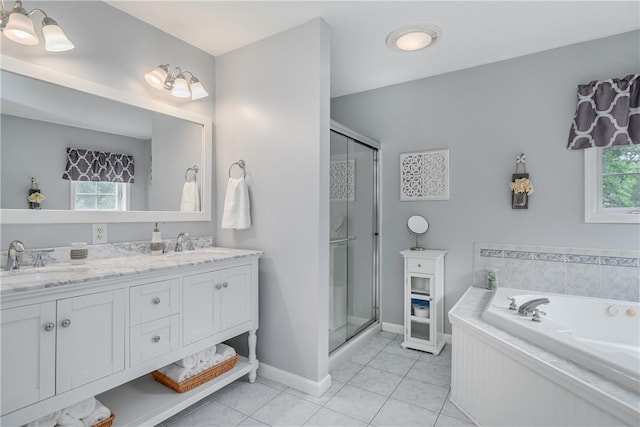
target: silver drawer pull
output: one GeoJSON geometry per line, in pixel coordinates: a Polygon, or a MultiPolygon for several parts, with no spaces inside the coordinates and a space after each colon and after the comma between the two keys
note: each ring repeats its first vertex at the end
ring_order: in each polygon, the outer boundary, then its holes
{"type": "Polygon", "coordinates": [[[420,264],[417,265],[419,268],[423,266],[420,264]]]}
{"type": "Polygon", "coordinates": [[[215,287],[217,289],[221,289],[222,285],[220,284],[216,284],[215,287]]]}
{"type": "Polygon", "coordinates": [[[152,299],[152,303],[156,305],[160,304],[161,301],[160,298],[157,297],[152,299]]]}
{"type": "Polygon", "coordinates": [[[61,322],[61,326],[63,327],[67,327],[70,326],[71,322],[71,320],[69,319],[65,319],[61,322]]]}
{"type": "Polygon", "coordinates": [[[55,324],[51,322],[47,323],[46,323],[44,327],[44,330],[48,332],[53,330],[55,328],[55,324]]]}
{"type": "Polygon", "coordinates": [[[155,343],[159,342],[161,338],[159,337],[161,336],[157,336],[157,335],[153,337],[152,340],[155,343]]]}
{"type": "Polygon", "coordinates": [[[225,282],[221,285],[225,288],[227,288],[229,286],[227,282],[225,282]]]}

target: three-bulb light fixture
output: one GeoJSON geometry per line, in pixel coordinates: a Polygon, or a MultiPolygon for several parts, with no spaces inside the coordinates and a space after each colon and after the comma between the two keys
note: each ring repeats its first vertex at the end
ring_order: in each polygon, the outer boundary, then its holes
{"type": "Polygon", "coordinates": [[[31,18],[34,13],[39,12],[43,14],[42,29],[45,41],[45,50],[51,52],[61,52],[71,50],[74,46],[54,19],[50,17],[41,9],[36,8],[28,12],[22,7],[22,1],[17,0],[11,11],[6,11],[3,0],[1,1],[1,20],[0,29],[5,37],[15,42],[26,45],[38,45],[39,39],[35,32],[33,22],[31,18]]]}
{"type": "Polygon", "coordinates": [[[170,90],[172,95],[179,98],[190,98],[194,100],[200,99],[208,96],[207,92],[198,78],[193,75],[190,71],[182,71],[178,66],[170,71],[170,64],[159,65],[151,71],[145,74],[145,80],[152,88],[170,90]],[[190,76],[188,81],[186,75],[190,76]]]}

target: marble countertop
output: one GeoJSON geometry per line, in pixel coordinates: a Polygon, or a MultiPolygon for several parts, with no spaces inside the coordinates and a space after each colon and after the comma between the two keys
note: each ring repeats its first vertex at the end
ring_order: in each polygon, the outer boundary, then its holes
{"type": "Polygon", "coordinates": [[[167,271],[175,268],[202,265],[248,257],[257,257],[262,255],[263,251],[209,247],[183,252],[172,252],[160,255],[142,254],[132,256],[87,260],[85,264],[56,263],[49,266],[38,268],[28,267],[12,271],[4,271],[0,272],[1,297],[15,295],[19,292],[31,291],[68,285],[154,272],[167,271]]]}
{"type": "Polygon", "coordinates": [[[493,296],[493,292],[477,287],[470,287],[450,311],[449,316],[452,323],[463,322],[472,327],[479,329],[507,345],[517,349],[553,368],[564,373],[588,387],[612,397],[627,408],[640,413],[640,394],[628,389],[614,382],[567,359],[561,357],[529,342],[492,325],[482,319],[482,313],[493,296]]]}

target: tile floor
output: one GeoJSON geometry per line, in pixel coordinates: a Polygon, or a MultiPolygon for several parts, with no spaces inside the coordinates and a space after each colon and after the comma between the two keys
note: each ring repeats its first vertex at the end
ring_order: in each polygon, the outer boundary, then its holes
{"type": "Polygon", "coordinates": [[[402,335],[380,332],[350,358],[331,371],[332,385],[321,397],[310,396],[276,382],[261,377],[252,385],[244,377],[162,423],[165,427],[189,426],[333,426],[337,427],[364,426],[474,426],[448,399],[450,390],[451,348],[447,345],[439,356],[401,348],[402,335]]]}

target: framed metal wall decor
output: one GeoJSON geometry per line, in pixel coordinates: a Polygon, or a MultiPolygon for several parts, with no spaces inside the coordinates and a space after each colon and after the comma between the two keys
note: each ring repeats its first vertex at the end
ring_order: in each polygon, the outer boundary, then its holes
{"type": "Polygon", "coordinates": [[[400,154],[400,201],[406,201],[437,200],[449,200],[449,171],[449,149],[442,149],[440,150],[434,150],[418,152],[404,153],[400,154]]]}

